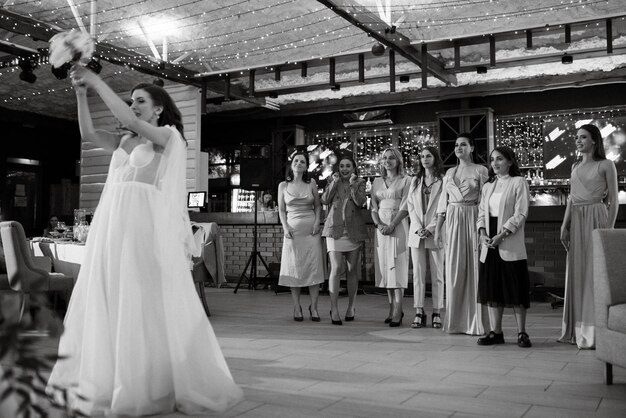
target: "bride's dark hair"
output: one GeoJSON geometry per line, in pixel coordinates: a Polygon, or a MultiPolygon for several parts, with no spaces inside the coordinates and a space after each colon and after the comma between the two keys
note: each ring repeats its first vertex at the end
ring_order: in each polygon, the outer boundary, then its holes
{"type": "Polygon", "coordinates": [[[140,83],[131,89],[131,96],[134,91],[139,89],[144,90],[149,94],[152,100],[155,105],[163,107],[163,110],[159,116],[158,121],[158,126],[173,125],[178,130],[185,142],[184,131],[181,112],[179,110],[171,97],[164,88],[154,84],[148,83],[140,83]]]}

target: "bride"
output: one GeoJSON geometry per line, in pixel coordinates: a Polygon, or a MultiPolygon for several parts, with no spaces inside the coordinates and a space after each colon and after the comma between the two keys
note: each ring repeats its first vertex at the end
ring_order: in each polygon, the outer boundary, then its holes
{"type": "Polygon", "coordinates": [[[60,388],[67,390],[73,408],[90,415],[99,414],[143,415],[176,411],[191,414],[225,410],[242,399],[242,391],[234,382],[212,329],[194,289],[187,256],[193,247],[190,224],[185,204],[186,147],[180,113],[170,96],[162,87],[142,83],[132,90],[132,103],[129,108],[100,77],[80,65],[74,65],[71,75],[77,98],[81,137],[113,152],[105,186],[87,239],[85,256],[65,319],[65,331],[60,340],[59,355],[66,358],[57,362],[49,379],[48,392],[58,397],[60,388]],[[129,133],[122,136],[94,129],[87,101],[87,88],[95,91],[129,133]]]}

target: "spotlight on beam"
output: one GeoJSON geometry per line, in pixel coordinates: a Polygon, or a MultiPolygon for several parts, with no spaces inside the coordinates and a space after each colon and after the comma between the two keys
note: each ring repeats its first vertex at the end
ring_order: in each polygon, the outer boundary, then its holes
{"type": "Polygon", "coordinates": [[[341,87],[340,84],[336,84],[338,83],[331,85],[331,90],[334,91],[339,91],[341,87]]]}
{"type": "Polygon", "coordinates": [[[92,58],[87,65],[87,67],[97,74],[98,74],[101,72],[102,68],[102,66],[99,59],[93,58],[92,58]]]}
{"type": "Polygon", "coordinates": [[[476,69],[477,74],[486,74],[488,70],[486,66],[477,66],[476,69]]]}
{"type": "Polygon", "coordinates": [[[573,56],[566,53],[565,52],[561,59],[562,64],[572,64],[573,62],[573,56]]]}
{"type": "Polygon", "coordinates": [[[403,83],[408,83],[410,79],[409,75],[401,75],[399,78],[400,82],[403,83]]]}
{"type": "Polygon", "coordinates": [[[278,98],[278,94],[275,92],[270,92],[268,95],[269,98],[273,98],[274,99],[278,98]]]}
{"type": "Polygon", "coordinates": [[[51,66],[51,71],[55,77],[59,80],[67,79],[69,71],[71,67],[71,65],[69,62],[64,64],[61,67],[57,68],[53,66],[51,66]]]}
{"type": "Polygon", "coordinates": [[[37,77],[33,72],[36,67],[37,69],[38,63],[29,58],[23,57],[19,59],[18,65],[22,70],[19,75],[19,78],[23,81],[30,83],[35,83],[37,77]]]}

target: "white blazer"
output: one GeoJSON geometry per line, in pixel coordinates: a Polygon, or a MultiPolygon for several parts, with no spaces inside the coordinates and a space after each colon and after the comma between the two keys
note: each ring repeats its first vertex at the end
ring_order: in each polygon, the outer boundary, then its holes
{"type": "MultiPolygon", "coordinates": [[[[497,233],[501,233],[504,228],[512,232],[498,246],[499,254],[504,261],[513,261],[522,260],[527,258],[525,243],[524,225],[528,215],[530,191],[525,178],[521,176],[510,177],[505,187],[502,191],[498,212],[498,218],[497,233]]],[[[494,190],[498,180],[491,183],[485,183],[482,190],[477,223],[478,230],[485,228],[487,235],[491,236],[489,229],[489,200],[494,190]]],[[[482,244],[480,254],[480,261],[484,263],[489,248],[482,244]]]]}
{"type": "MultiPolygon", "coordinates": [[[[410,221],[410,225],[408,241],[408,247],[419,247],[421,238],[417,233],[420,229],[425,228],[434,236],[437,222],[437,208],[441,193],[443,182],[441,178],[432,185],[429,201],[426,209],[426,213],[423,213],[422,194],[422,181],[415,189],[412,182],[407,199],[407,204],[410,221]]],[[[433,236],[431,237],[425,239],[425,248],[440,248],[435,244],[433,236]]],[[[413,183],[416,179],[412,179],[413,183]]]]}

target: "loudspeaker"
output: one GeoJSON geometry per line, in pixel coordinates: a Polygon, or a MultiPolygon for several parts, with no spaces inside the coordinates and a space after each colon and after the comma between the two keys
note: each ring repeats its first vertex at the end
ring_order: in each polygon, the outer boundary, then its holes
{"type": "Polygon", "coordinates": [[[242,146],[240,158],[240,187],[247,190],[262,190],[271,188],[272,184],[271,165],[271,158],[270,145],[266,144],[246,144],[242,146]]]}

